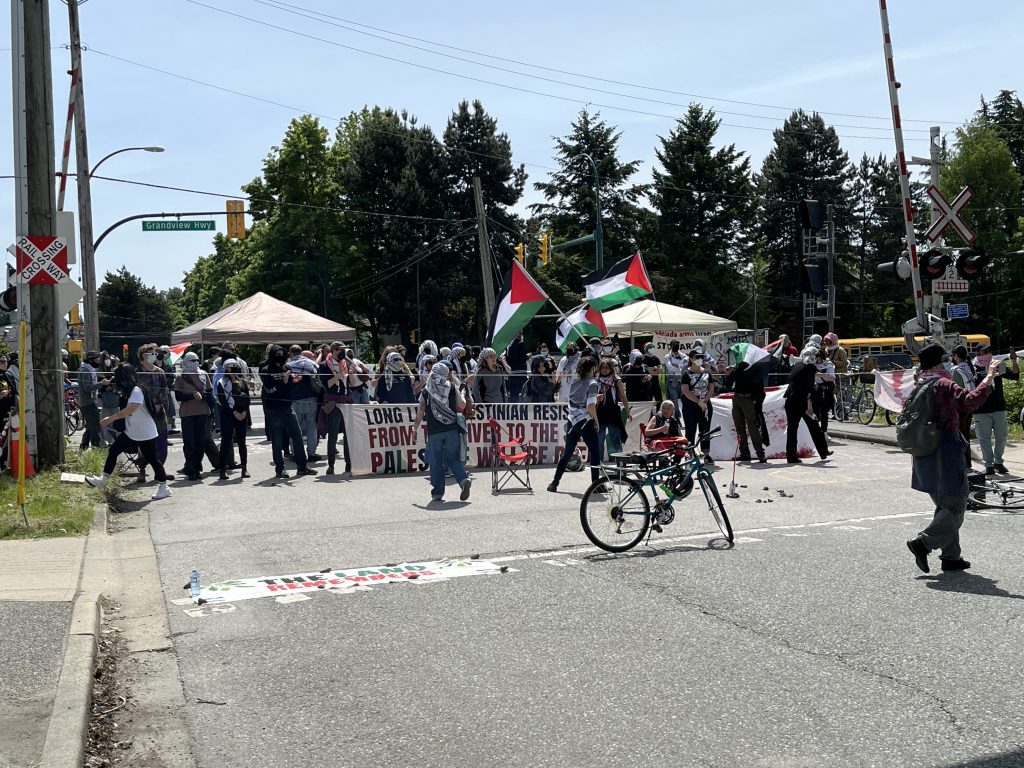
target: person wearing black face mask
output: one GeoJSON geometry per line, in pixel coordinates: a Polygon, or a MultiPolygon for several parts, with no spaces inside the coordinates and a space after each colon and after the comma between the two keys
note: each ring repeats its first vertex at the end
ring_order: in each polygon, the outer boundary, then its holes
{"type": "Polygon", "coordinates": [[[350,369],[344,346],[341,342],[333,342],[329,352],[320,365],[318,373],[324,389],[324,400],[322,408],[322,417],[326,423],[327,440],[328,446],[327,452],[328,466],[325,474],[331,475],[335,474],[335,465],[337,453],[337,440],[340,433],[343,437],[345,472],[351,474],[351,460],[343,414],[340,405],[352,403],[348,388],[348,384],[350,369]]]}
{"type": "Polygon", "coordinates": [[[262,401],[266,424],[266,430],[272,444],[272,452],[277,478],[288,479],[284,466],[283,448],[286,440],[290,442],[298,470],[297,475],[313,475],[317,472],[307,466],[307,460],[297,420],[291,408],[291,388],[296,377],[285,369],[286,353],[282,347],[275,344],[268,346],[268,359],[258,368],[262,385],[262,401]]]}

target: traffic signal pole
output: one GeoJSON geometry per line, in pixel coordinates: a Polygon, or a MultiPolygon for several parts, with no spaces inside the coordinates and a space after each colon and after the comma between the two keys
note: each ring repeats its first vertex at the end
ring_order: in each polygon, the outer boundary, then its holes
{"type": "MultiPolygon", "coordinates": [[[[940,155],[940,126],[932,126],[929,131],[930,151],[929,158],[910,157],[909,165],[929,166],[929,183],[939,189],[940,187],[941,160],[940,155]]],[[[941,314],[944,298],[942,294],[934,293],[930,295],[930,311],[936,314],[941,314]]],[[[940,215],[936,202],[932,200],[930,206],[930,224],[934,224],[940,215]]]]}

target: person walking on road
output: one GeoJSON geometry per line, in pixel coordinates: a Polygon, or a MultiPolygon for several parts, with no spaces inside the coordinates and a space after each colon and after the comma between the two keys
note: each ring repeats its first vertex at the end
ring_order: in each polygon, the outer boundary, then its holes
{"type": "Polygon", "coordinates": [[[421,424],[425,421],[427,436],[426,451],[431,484],[431,501],[443,501],[445,489],[445,466],[450,469],[461,489],[460,500],[465,501],[469,499],[472,481],[467,472],[460,448],[460,429],[458,414],[464,413],[466,406],[465,400],[452,380],[452,367],[444,361],[439,361],[432,366],[425,387],[419,397],[413,439],[418,439],[421,424]]]}
{"type": "Polygon", "coordinates": [[[831,455],[826,438],[814,416],[813,407],[814,388],[817,369],[815,363],[817,348],[805,348],[799,361],[793,365],[790,371],[788,387],[785,394],[785,410],[787,418],[787,436],[786,453],[788,463],[801,463],[798,451],[798,433],[801,420],[806,425],[822,461],[831,455]]]}
{"type": "Polygon", "coordinates": [[[105,488],[116,466],[118,457],[125,452],[136,449],[152,469],[159,486],[151,498],[157,500],[169,497],[171,492],[167,485],[167,476],[162,463],[157,455],[156,442],[158,433],[152,404],[147,393],[137,384],[134,367],[122,363],[113,374],[112,385],[121,396],[124,404],[118,409],[100,421],[102,428],[119,420],[124,419],[124,430],[119,433],[109,448],[102,475],[86,477],[86,482],[93,487],[105,488]]]}
{"type": "Polygon", "coordinates": [[[228,480],[227,472],[231,463],[232,445],[237,445],[242,479],[251,477],[247,471],[247,449],[245,440],[250,418],[251,399],[246,375],[237,359],[230,358],[224,361],[222,373],[215,386],[216,397],[221,414],[220,470],[219,480],[228,480]]]}
{"type": "Polygon", "coordinates": [[[301,434],[295,416],[292,411],[290,389],[293,384],[293,375],[285,369],[286,355],[285,350],[279,345],[273,344],[269,346],[267,359],[258,370],[263,388],[261,394],[267,433],[271,441],[275,476],[281,480],[289,477],[285,470],[283,450],[286,441],[290,442],[297,467],[297,475],[315,475],[316,471],[308,467],[301,434]]]}
{"type": "MultiPolygon", "coordinates": [[[[991,475],[996,473],[1007,474],[1003,455],[1008,436],[1007,407],[1003,390],[1003,380],[1019,381],[1020,373],[1018,358],[1015,349],[1009,353],[1010,370],[1006,370],[1004,362],[1000,364],[1001,372],[995,374],[992,394],[974,413],[975,426],[982,456],[986,466],[986,474],[991,475]]],[[[983,379],[986,374],[986,368],[992,360],[992,351],[990,345],[984,343],[978,347],[978,352],[975,358],[978,379],[983,379]]]]}
{"type": "Polygon", "coordinates": [[[932,386],[932,419],[941,433],[938,449],[928,455],[914,457],[911,488],[929,494],[935,507],[933,520],[918,536],[905,542],[920,570],[926,573],[930,571],[928,560],[929,551],[941,549],[940,561],[943,572],[969,569],[970,563],[962,558],[959,534],[964,518],[969,490],[963,440],[959,427],[959,413],[974,411],[990,398],[999,363],[993,360],[988,361],[985,374],[971,392],[954,383],[952,372],[944,369],[945,348],[938,344],[931,344],[919,352],[920,367],[919,384],[932,386]]]}
{"type": "Polygon", "coordinates": [[[548,492],[557,492],[559,483],[581,439],[586,446],[591,470],[592,481],[596,482],[604,476],[600,468],[601,460],[601,450],[598,437],[598,415],[597,408],[599,392],[599,384],[595,376],[598,365],[597,359],[591,356],[580,358],[568,396],[568,419],[566,425],[566,441],[564,451],[558,462],[554,478],[547,488],[548,492]]]}

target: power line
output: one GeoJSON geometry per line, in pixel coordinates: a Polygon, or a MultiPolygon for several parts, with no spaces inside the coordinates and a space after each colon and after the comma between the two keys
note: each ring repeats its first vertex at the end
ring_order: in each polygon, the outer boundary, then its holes
{"type": "MultiPolygon", "coordinates": [[[[299,114],[307,114],[327,120],[339,121],[344,118],[324,114],[311,110],[303,109],[265,98],[180,74],[122,57],[90,47],[86,51],[111,59],[195,84],[286,109],[299,114]]],[[[433,144],[447,152],[460,152],[474,156],[502,160],[511,159],[463,148],[453,148],[439,142],[399,133],[375,126],[365,126],[377,132],[422,143],[433,144]]],[[[524,161],[523,165],[549,171],[558,170],[553,167],[524,161]]]]}
{"type": "MultiPolygon", "coordinates": [[[[384,41],[434,55],[519,76],[574,88],[579,88],[598,93],[662,105],[687,108],[691,105],[659,99],[656,99],[574,83],[485,63],[463,57],[432,50],[421,46],[406,43],[349,26],[325,20],[338,18],[316,12],[303,13],[304,9],[277,3],[272,0],[251,0],[259,4],[297,16],[384,41]]],[[[715,110],[720,114],[766,120],[778,120],[778,116],[721,110],[715,110]]],[[[890,126],[845,125],[836,123],[833,127],[886,131],[891,130],[890,126]]],[[[906,128],[905,132],[927,133],[929,129],[918,129],[906,128]]]]}
{"type": "MultiPolygon", "coordinates": [[[[679,119],[677,115],[669,115],[579,99],[535,90],[458,73],[359,48],[261,20],[206,4],[197,0],[183,0],[185,2],[223,14],[301,37],[388,61],[471,81],[575,104],[581,104],[651,117],[657,117],[674,121],[679,119]]],[[[782,129],[765,126],[751,126],[722,122],[721,125],[734,128],[764,131],[773,131],[779,130],[785,133],[810,133],[799,129],[782,129]]],[[[888,141],[890,137],[844,134],[844,138],[888,141]]],[[[916,141],[928,141],[923,136],[916,141]]]]}
{"type": "MultiPolygon", "coordinates": [[[[686,92],[607,78],[551,67],[476,51],[386,29],[347,19],[284,2],[280,0],[273,0],[274,4],[281,9],[287,8],[310,13],[323,18],[327,18],[394,36],[497,61],[504,62],[569,76],[633,88],[710,101],[715,101],[769,109],[783,110],[793,112],[796,108],[686,92]]],[[[870,120],[891,121],[891,115],[880,116],[818,110],[812,110],[819,114],[870,120]]],[[[903,118],[904,123],[910,122],[930,124],[960,124],[960,120],[932,120],[903,118]]],[[[263,0],[254,0],[266,4],[263,0]]]]}

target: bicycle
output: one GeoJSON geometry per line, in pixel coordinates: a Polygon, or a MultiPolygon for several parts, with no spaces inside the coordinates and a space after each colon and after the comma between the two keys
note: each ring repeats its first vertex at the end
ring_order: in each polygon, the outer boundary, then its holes
{"type": "Polygon", "coordinates": [[[968,495],[968,509],[983,514],[1003,513],[1008,514],[1019,514],[1024,513],[1024,481],[1018,480],[994,480],[983,475],[972,481],[968,495]]]}
{"type": "Polygon", "coordinates": [[[64,392],[64,401],[65,429],[67,436],[70,436],[83,427],[83,418],[79,407],[77,386],[66,386],[64,392]]]}
{"type": "Polygon", "coordinates": [[[659,533],[675,519],[674,501],[688,497],[698,483],[709,510],[725,539],[731,544],[735,540],[733,531],[711,471],[701,461],[699,447],[701,440],[716,435],[721,428],[717,427],[696,439],[694,446],[684,441],[659,451],[614,455],[616,465],[605,465],[606,478],[594,481],[584,494],[580,509],[581,525],[589,540],[601,549],[616,553],[625,552],[637,545],[650,531],[659,533]],[[645,487],[650,488],[655,503],[652,511],[650,500],[644,491],[645,487]]]}

